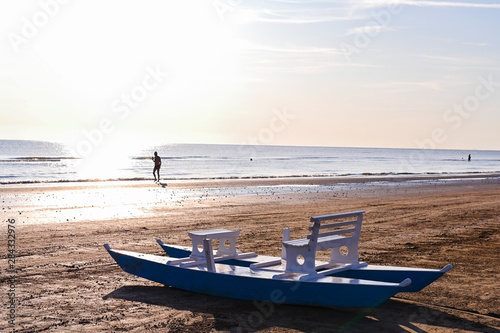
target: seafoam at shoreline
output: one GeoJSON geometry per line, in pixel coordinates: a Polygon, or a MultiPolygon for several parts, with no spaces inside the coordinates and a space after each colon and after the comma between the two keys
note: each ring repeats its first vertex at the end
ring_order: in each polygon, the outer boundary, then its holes
{"type": "MultiPolygon", "coordinates": [[[[259,176],[237,177],[194,177],[188,178],[170,177],[162,178],[162,182],[183,184],[202,183],[214,183],[228,181],[258,181],[267,182],[284,181],[301,182],[306,181],[321,182],[344,183],[383,181],[429,180],[442,179],[466,179],[500,177],[500,172],[471,172],[469,173],[424,173],[420,174],[410,173],[375,173],[353,174],[331,175],[302,175],[280,176],[259,176]]],[[[0,178],[0,186],[19,185],[49,186],[53,184],[72,186],[76,184],[81,185],[87,184],[102,183],[140,184],[142,182],[150,183],[153,179],[146,177],[138,177],[136,178],[82,179],[56,179],[34,180],[23,180],[11,181],[0,178]]]]}

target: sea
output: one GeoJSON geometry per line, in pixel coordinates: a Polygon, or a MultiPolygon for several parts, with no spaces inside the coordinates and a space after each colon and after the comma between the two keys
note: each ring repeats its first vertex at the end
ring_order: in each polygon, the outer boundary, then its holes
{"type": "Polygon", "coordinates": [[[78,154],[68,145],[52,142],[20,140],[0,140],[0,184],[9,184],[52,182],[117,181],[152,180],[153,161],[152,157],[156,150],[162,159],[161,176],[162,180],[188,181],[197,180],[306,177],[361,177],[395,175],[486,174],[500,172],[500,151],[468,150],[369,148],[246,145],[200,144],[172,144],[131,147],[109,147],[102,149],[87,150],[84,154],[78,154]]]}

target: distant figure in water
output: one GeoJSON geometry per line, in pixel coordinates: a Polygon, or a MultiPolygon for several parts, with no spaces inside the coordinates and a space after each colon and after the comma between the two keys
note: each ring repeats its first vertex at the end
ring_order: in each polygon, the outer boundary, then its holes
{"type": "Polygon", "coordinates": [[[471,154],[469,154],[468,157],[468,162],[472,161],[471,160],[471,154]]]}
{"type": "Polygon", "coordinates": [[[151,159],[154,161],[154,165],[153,174],[155,179],[155,183],[157,180],[159,183],[160,179],[160,176],[161,160],[160,156],[156,153],[158,152],[154,152],[154,157],[151,159]],[[156,175],[157,172],[157,177],[156,175]]]}

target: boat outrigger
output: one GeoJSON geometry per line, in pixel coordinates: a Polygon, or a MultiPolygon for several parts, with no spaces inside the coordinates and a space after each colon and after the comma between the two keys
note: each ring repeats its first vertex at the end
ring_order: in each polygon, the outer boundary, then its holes
{"type": "Polygon", "coordinates": [[[305,239],[290,240],[290,229],[286,228],[283,233],[282,252],[281,258],[259,255],[253,252],[243,253],[236,249],[236,241],[241,231],[218,229],[192,232],[188,234],[192,241],[192,247],[169,245],[157,240],[169,257],[113,249],[107,244],[103,244],[107,251],[124,271],[143,278],[169,286],[189,291],[237,299],[264,301],[279,303],[333,307],[364,308],[377,306],[400,292],[416,292],[438,279],[453,266],[448,264],[442,270],[372,265],[358,261],[358,246],[364,210],[346,213],[334,214],[311,217],[310,233],[305,239]],[[328,262],[316,260],[316,253],[321,250],[330,250],[330,258],[328,262]],[[213,240],[218,240],[218,249],[213,250],[213,240]]]}

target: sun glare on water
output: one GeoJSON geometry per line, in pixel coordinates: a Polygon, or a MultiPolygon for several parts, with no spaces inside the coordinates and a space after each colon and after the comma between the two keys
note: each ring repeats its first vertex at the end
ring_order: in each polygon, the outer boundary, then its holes
{"type": "Polygon", "coordinates": [[[126,178],[125,170],[130,169],[132,166],[133,161],[130,157],[138,156],[139,152],[139,143],[126,139],[116,139],[110,140],[97,147],[95,147],[91,153],[82,158],[77,169],[77,174],[81,179],[100,180],[109,180],[113,179],[126,178]]]}
{"type": "Polygon", "coordinates": [[[78,174],[84,179],[90,179],[103,180],[120,178],[119,170],[123,168],[123,166],[131,162],[127,157],[115,152],[112,151],[108,152],[101,152],[84,158],[78,168],[78,174]]]}

